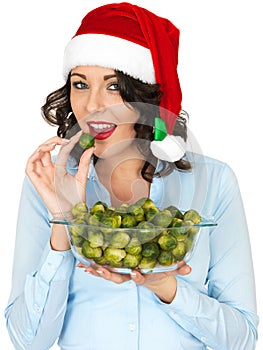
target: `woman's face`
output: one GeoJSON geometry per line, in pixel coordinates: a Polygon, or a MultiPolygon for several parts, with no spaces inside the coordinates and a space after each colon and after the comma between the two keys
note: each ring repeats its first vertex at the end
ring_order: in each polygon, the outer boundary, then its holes
{"type": "Polygon", "coordinates": [[[94,135],[96,148],[95,153],[99,157],[112,146],[116,146],[111,149],[123,151],[123,147],[129,146],[136,136],[134,125],[139,118],[138,113],[122,100],[120,93],[116,75],[114,70],[98,66],[78,66],[72,70],[70,79],[71,85],[70,99],[72,110],[81,128],[85,132],[89,132],[94,135]]]}

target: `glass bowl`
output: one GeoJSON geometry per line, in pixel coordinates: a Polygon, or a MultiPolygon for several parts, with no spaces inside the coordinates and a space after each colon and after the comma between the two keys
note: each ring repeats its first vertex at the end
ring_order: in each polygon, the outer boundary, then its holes
{"type": "Polygon", "coordinates": [[[190,258],[201,233],[203,227],[215,226],[217,224],[211,219],[202,218],[198,224],[194,224],[191,220],[185,220],[178,221],[178,226],[170,227],[157,227],[145,221],[140,227],[120,228],[114,228],[99,224],[94,225],[86,224],[84,219],[72,221],[72,217],[52,218],[51,223],[65,225],[73,254],[77,260],[87,266],[91,265],[95,268],[102,266],[112,271],[120,273],[127,274],[136,269],[142,272],[143,274],[163,272],[176,269],[178,262],[184,260],[186,263],[190,258]]]}

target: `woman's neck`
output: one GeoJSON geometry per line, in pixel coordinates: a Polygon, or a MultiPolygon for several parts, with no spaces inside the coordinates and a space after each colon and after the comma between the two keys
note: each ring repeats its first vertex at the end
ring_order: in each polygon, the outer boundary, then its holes
{"type": "Polygon", "coordinates": [[[141,171],[145,163],[145,160],[139,152],[131,152],[128,154],[127,153],[119,154],[118,157],[114,157],[99,159],[96,164],[96,171],[101,182],[109,191],[111,198],[112,205],[119,205],[123,203],[127,203],[131,204],[143,197],[149,197],[150,183],[142,178],[141,171]]]}

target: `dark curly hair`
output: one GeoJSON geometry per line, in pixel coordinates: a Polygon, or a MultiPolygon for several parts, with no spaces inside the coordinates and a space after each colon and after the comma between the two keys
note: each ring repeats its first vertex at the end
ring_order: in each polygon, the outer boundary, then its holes
{"type": "MultiPolygon", "coordinates": [[[[148,84],[143,82],[138,79],[133,78],[119,71],[116,71],[117,78],[121,96],[124,102],[128,103],[138,110],[140,116],[138,121],[135,125],[136,136],[138,140],[138,147],[143,156],[147,159],[141,171],[142,177],[147,181],[151,182],[157,161],[150,149],[150,143],[153,139],[153,129],[154,117],[159,117],[159,109],[155,106],[159,106],[162,95],[159,84],[148,84]]],[[[47,96],[45,103],[41,108],[42,115],[46,122],[53,126],[58,126],[57,135],[61,137],[71,137],[72,129],[78,123],[72,111],[70,100],[70,91],[71,87],[69,75],[65,85],[47,96]]],[[[165,176],[172,172],[175,168],[182,171],[191,169],[191,165],[187,160],[181,159],[173,163],[162,161],[162,169],[156,176],[165,176]]],[[[186,124],[188,116],[186,112],[182,111],[177,119],[173,134],[181,136],[186,142],[187,136],[187,128],[186,124]]],[[[94,159],[95,163],[98,159],[95,155],[94,159]]]]}

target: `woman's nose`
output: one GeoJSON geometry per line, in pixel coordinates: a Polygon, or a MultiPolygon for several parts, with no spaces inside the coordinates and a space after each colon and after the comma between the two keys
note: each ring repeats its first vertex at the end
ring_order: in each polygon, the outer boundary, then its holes
{"type": "Polygon", "coordinates": [[[103,98],[100,93],[100,92],[96,90],[90,89],[89,93],[87,97],[86,105],[86,109],[88,113],[93,113],[100,110],[105,107],[104,106],[103,98]]]}

